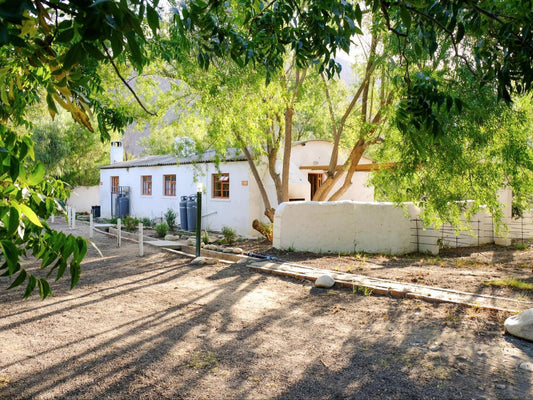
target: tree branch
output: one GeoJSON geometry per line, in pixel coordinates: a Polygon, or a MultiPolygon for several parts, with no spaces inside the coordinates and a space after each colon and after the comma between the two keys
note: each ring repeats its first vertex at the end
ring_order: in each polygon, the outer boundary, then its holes
{"type": "Polygon", "coordinates": [[[117,75],[121,80],[123,83],[130,91],[133,95],[135,99],[142,109],[148,114],[152,116],[157,116],[157,113],[150,112],[144,105],[136,93],[126,80],[120,73],[109,52],[109,51],[103,42],[101,40],[101,44],[106,54],[108,59],[113,67],[117,75]]]}

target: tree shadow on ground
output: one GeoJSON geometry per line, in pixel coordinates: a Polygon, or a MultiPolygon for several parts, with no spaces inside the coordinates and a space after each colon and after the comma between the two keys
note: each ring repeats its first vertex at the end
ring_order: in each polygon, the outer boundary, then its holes
{"type": "MultiPolygon", "coordinates": [[[[255,273],[242,266],[221,264],[211,267],[196,267],[189,264],[189,259],[152,255],[143,260],[147,266],[139,269],[139,260],[126,253],[105,267],[95,265],[85,271],[85,282],[74,292],[59,291],[53,303],[47,304],[34,300],[21,304],[17,300],[17,293],[9,292],[1,294],[4,315],[0,323],[0,337],[5,345],[0,360],[0,373],[13,373],[12,378],[0,391],[0,398],[21,399],[58,398],[91,399],[169,398],[173,399],[228,398],[248,399],[419,398],[501,397],[488,382],[504,379],[512,384],[502,394],[512,398],[525,398],[530,392],[530,377],[519,371],[505,372],[498,363],[479,353],[479,344],[500,340],[497,327],[486,336],[472,334],[465,339],[454,334],[452,327],[466,324],[482,331],[486,326],[476,327],[465,314],[452,307],[430,305],[381,297],[358,296],[347,290],[316,291],[307,282],[255,273]],[[444,347],[453,347],[452,356],[441,351],[444,347]],[[18,347],[15,339],[28,342],[18,347]],[[439,342],[436,350],[430,349],[434,342],[439,342]]],[[[524,357],[531,357],[533,346],[520,344],[524,357]]]]}

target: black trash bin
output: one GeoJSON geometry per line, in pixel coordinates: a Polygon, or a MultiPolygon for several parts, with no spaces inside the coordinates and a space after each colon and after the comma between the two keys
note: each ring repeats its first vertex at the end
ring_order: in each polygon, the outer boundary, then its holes
{"type": "Polygon", "coordinates": [[[196,229],[196,213],[197,209],[196,200],[196,195],[191,195],[188,197],[187,206],[187,215],[188,231],[195,231],[196,229]]]}
{"type": "Polygon", "coordinates": [[[100,206],[92,206],[91,208],[92,216],[95,218],[99,218],[101,214],[101,210],[100,206]]]}
{"type": "Polygon", "coordinates": [[[181,229],[187,231],[188,229],[187,207],[188,197],[186,196],[181,196],[181,200],[179,204],[180,224],[181,229]]]}

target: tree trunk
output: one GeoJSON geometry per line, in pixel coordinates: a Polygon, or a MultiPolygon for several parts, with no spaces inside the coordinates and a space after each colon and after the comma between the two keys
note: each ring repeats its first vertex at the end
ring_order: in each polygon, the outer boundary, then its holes
{"type": "MultiPolygon", "coordinates": [[[[268,166],[270,175],[274,183],[276,192],[277,200],[279,205],[282,201],[282,196],[281,181],[280,174],[276,170],[276,164],[278,157],[278,152],[280,144],[281,132],[276,136],[274,125],[274,121],[271,128],[271,139],[267,142],[268,162],[268,166]]],[[[279,114],[277,115],[276,118],[278,124],[280,130],[282,128],[279,126],[280,120],[279,114]]]]}
{"type": "Polygon", "coordinates": [[[249,150],[240,139],[239,135],[236,136],[241,143],[241,148],[247,159],[250,169],[258,187],[264,204],[265,210],[265,215],[269,218],[271,222],[273,222],[273,210],[270,202],[263,182],[259,175],[257,168],[254,162],[253,163],[253,158],[249,150]],[[269,217],[270,214],[272,217],[269,217]]]}
{"type": "Polygon", "coordinates": [[[366,144],[361,138],[353,149],[348,160],[350,164],[345,176],[343,185],[327,200],[330,201],[334,201],[339,200],[352,184],[351,180],[355,172],[356,168],[359,163],[362,156],[367,146],[367,144],[366,144]]]}
{"type": "Polygon", "coordinates": [[[281,182],[281,202],[285,202],[289,200],[289,179],[290,161],[292,146],[292,127],[293,115],[294,111],[292,106],[288,106],[285,111],[285,132],[284,145],[283,162],[281,182]]]}

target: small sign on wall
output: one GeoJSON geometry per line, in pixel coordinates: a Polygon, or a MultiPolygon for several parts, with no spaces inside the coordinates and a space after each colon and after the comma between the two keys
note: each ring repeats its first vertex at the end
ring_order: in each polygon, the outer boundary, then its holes
{"type": "Polygon", "coordinates": [[[243,180],[242,182],[241,180],[241,185],[244,186],[248,186],[248,181],[247,180],[243,180]]]}

